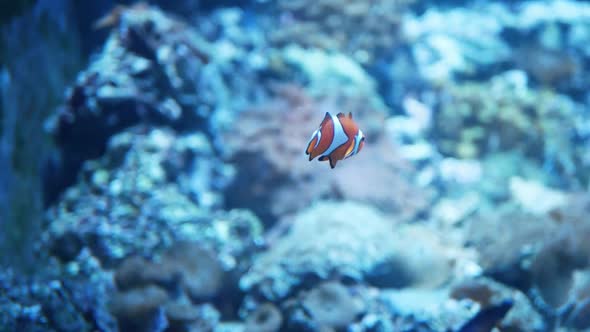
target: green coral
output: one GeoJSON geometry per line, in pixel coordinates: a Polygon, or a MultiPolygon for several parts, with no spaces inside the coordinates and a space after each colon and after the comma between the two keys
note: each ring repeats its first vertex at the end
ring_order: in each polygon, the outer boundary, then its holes
{"type": "Polygon", "coordinates": [[[495,153],[512,151],[519,153],[541,165],[554,167],[558,174],[569,176],[575,175],[582,176],[579,168],[583,162],[582,156],[576,148],[570,137],[576,133],[576,120],[574,116],[578,106],[567,97],[548,90],[534,90],[527,86],[526,79],[521,72],[514,71],[499,75],[484,83],[466,82],[443,87],[433,130],[433,134],[437,139],[439,149],[444,155],[461,158],[483,158],[495,153]]]}

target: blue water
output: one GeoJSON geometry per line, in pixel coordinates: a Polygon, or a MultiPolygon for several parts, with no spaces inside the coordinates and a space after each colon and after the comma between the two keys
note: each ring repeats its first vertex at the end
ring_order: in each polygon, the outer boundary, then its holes
{"type": "Polygon", "coordinates": [[[0,331],[289,331],[584,331],[590,329],[590,192],[590,119],[590,2],[567,0],[494,1],[340,0],[85,2],[66,0],[37,0],[3,5],[0,26],[0,331]]]}

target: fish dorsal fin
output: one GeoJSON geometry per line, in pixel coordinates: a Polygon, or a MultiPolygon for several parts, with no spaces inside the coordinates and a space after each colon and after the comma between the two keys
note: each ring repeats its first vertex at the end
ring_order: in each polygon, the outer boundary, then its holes
{"type": "Polygon", "coordinates": [[[351,119],[354,118],[352,116],[352,112],[349,112],[348,116],[350,120],[351,119]]]}
{"type": "Polygon", "coordinates": [[[337,115],[338,118],[342,118],[346,116],[341,112],[340,111],[337,115]]]}
{"type": "Polygon", "coordinates": [[[329,112],[326,112],[324,118],[321,123],[320,126],[320,128],[324,127],[326,123],[332,120],[332,118],[329,112]]]}

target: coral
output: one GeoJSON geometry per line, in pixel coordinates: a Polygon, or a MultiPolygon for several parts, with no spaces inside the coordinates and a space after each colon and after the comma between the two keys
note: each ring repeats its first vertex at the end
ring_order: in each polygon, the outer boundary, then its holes
{"type": "Polygon", "coordinates": [[[311,319],[322,328],[328,327],[337,328],[344,328],[350,324],[362,310],[359,304],[349,292],[345,286],[339,283],[331,282],[326,282],[319,285],[303,297],[302,304],[306,311],[311,314],[311,319]]]}
{"type": "Polygon", "coordinates": [[[277,332],[280,330],[283,320],[281,312],[274,305],[270,303],[266,303],[261,305],[252,313],[247,317],[244,330],[246,332],[277,332]]]}
{"type": "Polygon", "coordinates": [[[341,0],[325,0],[312,2],[304,0],[293,1],[281,0],[276,3],[276,28],[269,36],[272,43],[279,46],[295,43],[305,47],[317,47],[332,51],[339,51],[348,53],[361,63],[367,63],[381,56],[400,43],[402,37],[400,27],[404,12],[412,1],[408,0],[383,0],[364,2],[341,0]]]}
{"type": "Polygon", "coordinates": [[[417,225],[396,225],[396,220],[380,213],[373,208],[362,204],[349,202],[338,203],[330,202],[323,202],[314,205],[295,216],[291,229],[288,234],[276,241],[270,248],[255,259],[252,267],[240,280],[240,287],[252,296],[273,301],[281,300],[291,294],[299,287],[315,283],[319,280],[344,279],[360,282],[367,281],[383,288],[412,286],[428,288],[436,287],[448,279],[451,272],[451,261],[460,250],[444,240],[431,230],[417,225]]]}
{"type": "Polygon", "coordinates": [[[81,253],[80,261],[75,263],[77,273],[73,273],[51,261],[43,262],[43,268],[39,268],[34,276],[26,276],[15,273],[10,269],[3,269],[0,273],[0,331],[80,331],[85,332],[94,331],[117,332],[115,317],[111,315],[108,309],[108,296],[113,288],[109,279],[98,267],[95,261],[81,253]]]}
{"type": "Polygon", "coordinates": [[[564,325],[580,329],[586,329],[590,328],[590,270],[585,270],[583,271],[578,271],[574,273],[573,283],[568,301],[570,306],[572,306],[571,312],[565,314],[564,325]]]}
{"type": "MultiPolygon", "coordinates": [[[[169,331],[188,331],[192,328],[202,331],[210,331],[219,319],[220,314],[212,305],[203,302],[221,294],[221,287],[226,280],[225,273],[218,258],[197,243],[191,242],[179,242],[160,254],[154,253],[157,259],[149,260],[135,256],[129,257],[123,261],[115,271],[115,280],[118,290],[112,299],[112,310],[118,318],[119,324],[122,330],[132,329],[137,330],[151,330],[157,325],[165,326],[169,331]]],[[[225,298],[223,303],[230,304],[231,298],[225,298]]],[[[224,296],[229,297],[226,290],[224,296]]]]}
{"type": "Polygon", "coordinates": [[[192,300],[197,301],[213,297],[219,292],[223,285],[224,279],[224,271],[219,260],[214,253],[201,247],[199,244],[192,242],[183,242],[175,244],[164,253],[161,258],[163,268],[178,273],[183,289],[192,300]]]}
{"type": "Polygon", "coordinates": [[[476,83],[472,82],[449,85],[441,90],[434,121],[435,125],[431,133],[440,151],[446,155],[461,158],[482,158],[494,153],[510,151],[516,151],[533,160],[539,165],[546,165],[552,168],[555,173],[561,175],[571,186],[583,182],[586,178],[587,163],[583,156],[570,138],[580,136],[574,115],[581,106],[571,101],[567,96],[556,94],[546,90],[539,91],[533,90],[527,86],[526,78],[522,72],[513,71],[493,77],[488,83],[476,83]]]}
{"type": "Polygon", "coordinates": [[[472,243],[479,252],[480,262],[486,275],[531,294],[534,304],[546,315],[558,315],[570,302],[570,294],[575,285],[574,278],[576,271],[590,267],[589,249],[587,239],[590,234],[590,227],[585,216],[589,208],[587,195],[579,194],[570,197],[566,205],[541,216],[524,213],[507,206],[501,211],[486,217],[477,217],[471,220],[467,233],[468,243],[472,243]]]}
{"type": "Polygon", "coordinates": [[[501,21],[507,15],[495,14],[503,9],[492,5],[485,10],[475,9],[469,6],[454,8],[438,8],[434,5],[421,14],[409,13],[403,23],[403,32],[410,45],[415,68],[421,76],[435,83],[445,82],[459,75],[477,76],[509,58],[511,54],[510,45],[499,36],[505,23],[501,21]],[[479,22],[468,29],[463,27],[475,21],[479,22]]]}
{"type": "Polygon", "coordinates": [[[527,297],[521,292],[508,287],[492,280],[485,278],[459,280],[452,285],[449,294],[451,298],[458,300],[468,299],[477,303],[483,308],[495,305],[507,299],[511,299],[514,303],[512,308],[498,326],[502,329],[513,331],[544,331],[546,327],[543,318],[534,308],[527,297]]]}
{"type": "Polygon", "coordinates": [[[559,225],[550,238],[546,240],[543,247],[530,262],[530,267],[534,289],[538,291],[541,300],[553,308],[560,308],[567,304],[570,291],[576,288],[574,276],[576,270],[584,269],[590,267],[590,245],[586,239],[590,236],[590,225],[586,216],[590,208],[590,199],[583,193],[570,198],[568,204],[555,210],[550,213],[553,221],[559,225]]]}
{"type": "Polygon", "coordinates": [[[584,32],[588,27],[589,4],[576,1],[561,0],[541,4],[535,1],[521,3],[513,7],[496,2],[480,3],[467,3],[460,6],[426,6],[424,11],[410,13],[404,18],[402,28],[404,36],[410,43],[416,69],[422,76],[435,83],[466,77],[485,79],[502,71],[507,67],[522,69],[536,81],[548,86],[580,96],[587,84],[582,77],[587,74],[583,64],[588,52],[586,47],[589,36],[584,32]],[[469,24],[472,29],[463,29],[469,24]]]}
{"type": "Polygon", "coordinates": [[[65,104],[52,116],[48,126],[61,151],[61,164],[56,172],[68,172],[60,175],[71,177],[59,185],[64,186],[72,183],[79,166],[85,160],[96,158],[102,154],[110,137],[123,129],[141,122],[161,123],[181,128],[206,128],[205,118],[211,114],[215,105],[215,94],[203,79],[203,68],[211,59],[210,46],[194,31],[155,8],[140,4],[116,12],[104,24],[116,25],[102,51],[84,72],[79,74],[75,83],[67,92],[65,104]]]}
{"type": "Polygon", "coordinates": [[[187,331],[214,331],[219,324],[220,314],[214,307],[208,304],[204,304],[196,306],[188,304],[178,303],[167,303],[165,307],[166,316],[169,322],[169,327],[170,331],[176,331],[180,332],[187,331]]]}
{"type": "Polygon", "coordinates": [[[382,305],[390,312],[396,325],[407,326],[408,330],[429,331],[439,331],[454,330],[461,324],[470,319],[473,314],[466,306],[462,306],[455,301],[449,299],[447,289],[428,290],[409,287],[407,288],[396,290],[389,289],[381,291],[377,296],[382,305]]]}
{"type": "Polygon", "coordinates": [[[183,291],[194,301],[200,301],[211,298],[219,292],[224,280],[224,270],[216,256],[196,243],[180,242],[167,249],[156,262],[149,261],[140,257],[134,256],[125,259],[116,270],[115,279],[118,288],[122,290],[153,284],[163,287],[173,287],[172,285],[179,284],[183,291]]]}
{"type": "Polygon", "coordinates": [[[142,287],[153,283],[154,284],[162,286],[170,283],[174,281],[176,276],[168,270],[164,270],[161,266],[139,256],[132,256],[125,259],[117,268],[114,275],[115,284],[117,285],[118,289],[125,290],[137,287],[142,287]]]}
{"type": "Polygon", "coordinates": [[[509,208],[499,208],[497,212],[482,216],[476,216],[469,220],[466,231],[467,237],[467,243],[473,245],[479,253],[479,263],[487,274],[504,283],[526,289],[530,284],[530,275],[526,271],[526,267],[521,265],[524,259],[538,251],[555,231],[557,227],[547,218],[516,212],[509,208]],[[498,234],[507,234],[510,236],[498,236],[498,234]]]}
{"type": "Polygon", "coordinates": [[[394,146],[385,139],[383,131],[384,113],[367,107],[367,99],[362,96],[346,96],[330,95],[312,100],[299,86],[277,86],[276,98],[259,107],[242,112],[236,123],[239,127],[227,132],[225,140],[230,161],[239,166],[234,181],[226,190],[227,204],[233,207],[249,207],[268,224],[275,223],[277,218],[297,211],[318,198],[346,199],[377,204],[383,210],[396,213],[409,220],[428,204],[430,193],[413,185],[407,178],[411,178],[414,172],[409,164],[397,157],[394,146]],[[309,163],[303,154],[305,144],[326,112],[337,113],[350,111],[367,137],[367,142],[361,154],[332,170],[320,163],[309,163]]]}
{"type": "Polygon", "coordinates": [[[151,285],[144,288],[135,288],[115,295],[112,301],[111,309],[119,321],[120,328],[123,330],[132,330],[147,331],[153,329],[160,330],[154,326],[159,325],[161,320],[159,310],[165,304],[168,299],[167,292],[156,286],[151,285]]]}
{"type": "Polygon", "coordinates": [[[177,136],[166,130],[138,128],[112,137],[106,155],[102,159],[86,162],[79,184],[67,190],[60,202],[49,210],[47,217],[49,221],[41,244],[53,254],[67,254],[61,258],[66,261],[84,248],[88,248],[106,266],[112,266],[131,255],[149,257],[153,252],[183,240],[198,241],[206,247],[215,250],[226,266],[232,268],[248,261],[238,258],[255,247],[261,239],[261,228],[257,218],[247,211],[212,212],[196,203],[196,195],[207,194],[201,187],[193,188],[197,193],[184,190],[175,182],[183,179],[198,178],[211,182],[211,175],[218,166],[208,151],[207,141],[199,134],[177,136]],[[177,173],[182,168],[183,173],[177,173]]]}
{"type": "MultiPolygon", "coordinates": [[[[308,82],[307,89],[312,93],[319,94],[334,90],[344,94],[355,95],[364,95],[369,96],[375,93],[376,81],[361,66],[350,57],[344,54],[325,51],[318,49],[306,49],[293,45],[284,48],[280,53],[282,61],[292,66],[303,75],[304,81],[308,82]]],[[[375,108],[382,108],[377,97],[372,100],[368,100],[371,106],[375,105],[375,108]]]]}

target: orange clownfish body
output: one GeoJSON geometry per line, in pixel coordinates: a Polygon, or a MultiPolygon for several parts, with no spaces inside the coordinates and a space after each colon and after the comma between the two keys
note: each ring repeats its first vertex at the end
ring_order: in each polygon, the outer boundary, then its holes
{"type": "Polygon", "coordinates": [[[345,159],[358,153],[363,148],[365,137],[352,118],[352,114],[350,112],[347,118],[342,112],[334,116],[327,112],[320,126],[312,135],[307,146],[306,151],[310,161],[319,156],[319,161],[329,160],[331,168],[334,168],[339,160],[345,159]]]}

